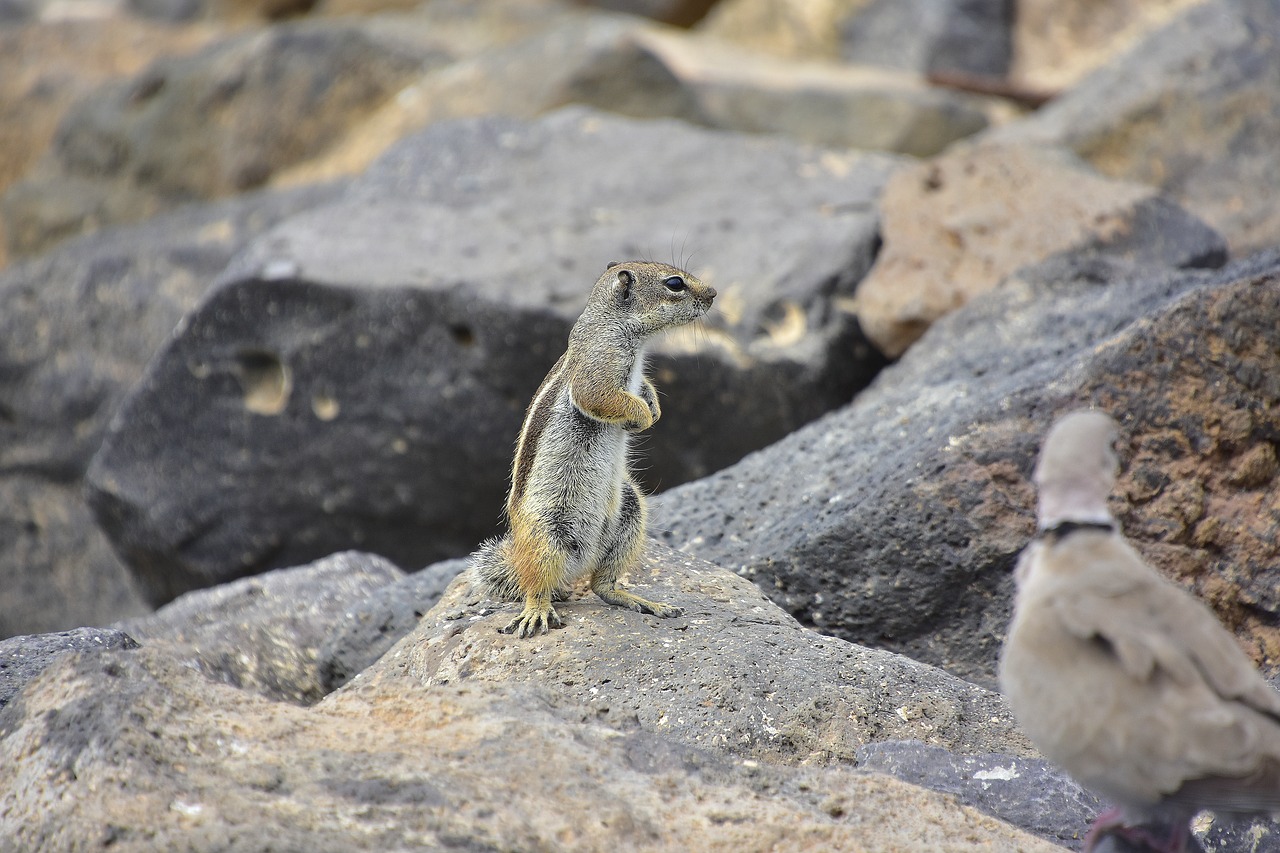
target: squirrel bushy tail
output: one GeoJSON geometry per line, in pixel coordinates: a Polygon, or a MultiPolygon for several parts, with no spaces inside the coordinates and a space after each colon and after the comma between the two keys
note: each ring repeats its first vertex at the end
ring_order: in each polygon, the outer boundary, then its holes
{"type": "MultiPolygon", "coordinates": [[[[496,601],[513,602],[524,601],[525,595],[517,580],[509,558],[510,535],[493,537],[482,542],[469,558],[466,574],[472,592],[496,601]]],[[[552,592],[552,599],[556,601],[568,600],[568,590],[557,589],[552,592]]]]}

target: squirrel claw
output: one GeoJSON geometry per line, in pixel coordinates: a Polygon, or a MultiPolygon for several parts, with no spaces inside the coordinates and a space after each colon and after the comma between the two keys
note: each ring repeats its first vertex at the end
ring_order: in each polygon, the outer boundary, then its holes
{"type": "Polygon", "coordinates": [[[500,633],[509,634],[514,634],[519,638],[531,638],[542,633],[549,633],[550,629],[563,627],[564,623],[553,608],[548,607],[544,610],[527,608],[518,616],[503,628],[499,629],[500,633]]]}

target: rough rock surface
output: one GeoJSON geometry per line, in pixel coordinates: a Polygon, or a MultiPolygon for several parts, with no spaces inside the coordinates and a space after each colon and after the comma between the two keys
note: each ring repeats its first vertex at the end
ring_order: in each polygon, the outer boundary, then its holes
{"type": "Polygon", "coordinates": [[[408,633],[416,628],[422,617],[436,605],[450,583],[467,565],[466,557],[436,563],[376,590],[364,600],[348,607],[338,624],[333,627],[319,650],[317,663],[321,684],[327,692],[334,690],[371,665],[408,633]]]}
{"type": "Polygon", "coordinates": [[[932,790],[955,795],[959,801],[1044,838],[1072,849],[1080,849],[1089,824],[1107,806],[1058,769],[1039,758],[995,753],[972,755],[959,755],[940,747],[909,741],[885,741],[865,745],[858,750],[856,760],[858,768],[885,774],[932,790]]]}
{"type": "Polygon", "coordinates": [[[37,254],[64,237],[112,223],[136,221],[185,201],[223,197],[263,186],[277,169],[319,153],[342,128],[373,110],[419,72],[425,63],[448,61],[448,53],[371,22],[326,21],[285,24],[266,30],[238,34],[215,42],[194,56],[162,59],[129,80],[108,83],[78,103],[63,120],[50,154],[33,173],[10,187],[0,203],[12,255],[37,254]]]}
{"type": "Polygon", "coordinates": [[[1056,413],[1088,403],[1117,415],[1130,436],[1117,511],[1128,534],[1154,564],[1207,600],[1269,670],[1280,665],[1280,555],[1273,531],[1280,522],[1280,504],[1275,500],[1276,438],[1280,431],[1280,254],[1272,252],[1214,272],[1145,273],[1115,261],[1064,259],[1022,274],[945,318],[853,403],[722,472],[654,498],[652,526],[667,542],[753,578],[783,608],[827,633],[900,651],[978,680],[990,680],[1010,604],[1012,563],[1033,530],[1033,493],[1028,480],[1037,442],[1056,413]]]}
{"type": "Polygon", "coordinates": [[[335,204],[292,219],[240,257],[157,359],[120,413],[90,472],[90,503],[152,602],[251,572],[304,562],[340,548],[359,547],[410,567],[465,553],[498,525],[512,449],[528,401],[561,352],[590,287],[608,262],[685,248],[698,254],[690,266],[721,293],[705,324],[655,343],[650,369],[663,396],[663,419],[641,442],[641,475],[650,487],[673,485],[724,466],[852,397],[882,363],[847,314],[833,308],[870,266],[876,243],[873,201],[898,159],[697,130],[672,122],[638,122],[571,108],[534,123],[492,119],[441,124],[397,147],[335,204]]]}
{"type": "Polygon", "coordinates": [[[406,677],[346,688],[311,709],[276,703],[209,680],[145,646],[138,651],[68,659],[51,668],[0,713],[0,763],[11,770],[0,779],[0,834],[20,849],[76,849],[107,844],[121,851],[200,850],[506,849],[763,851],[785,849],[1048,851],[1059,849],[943,796],[886,777],[837,767],[774,767],[686,747],[632,726],[615,729],[536,685],[479,683],[425,686],[406,677]]]}
{"type": "Polygon", "coordinates": [[[1272,0],[1212,0],[1193,7],[1149,37],[1122,58],[1102,68],[1035,115],[990,132],[995,139],[1064,145],[1074,150],[1106,175],[1154,185],[1201,217],[1226,237],[1234,253],[1241,253],[1280,244],[1280,209],[1272,202],[1280,188],[1280,105],[1280,5],[1272,0]]]}
{"type": "Polygon", "coordinates": [[[722,568],[683,556],[651,540],[643,564],[631,573],[630,584],[645,596],[683,608],[684,616],[665,620],[608,606],[591,594],[556,606],[567,627],[528,641],[499,633],[517,605],[477,607],[461,577],[415,630],[351,684],[406,679],[427,685],[530,681],[582,709],[583,718],[622,728],[632,726],[695,747],[772,762],[824,763],[853,760],[860,745],[885,739],[917,739],[963,752],[1030,753],[1029,745],[1013,723],[1001,696],[893,653],[867,649],[807,631],[765,598],[756,586],[722,568]]]}
{"type": "Polygon", "coordinates": [[[138,648],[138,644],[130,635],[115,629],[80,628],[70,631],[16,637],[0,641],[0,710],[4,707],[25,685],[65,655],[76,653],[138,648]]]}
{"type": "Polygon", "coordinates": [[[318,664],[321,646],[352,605],[365,599],[375,590],[404,577],[398,568],[378,556],[346,551],[309,564],[186,594],[152,614],[120,624],[128,634],[146,645],[163,644],[170,652],[210,678],[275,699],[303,704],[315,702],[331,691],[322,681],[318,664]]]}
{"type": "Polygon", "coordinates": [[[865,335],[886,355],[896,359],[937,319],[1022,267],[1065,252],[1112,254],[1153,269],[1220,266],[1227,259],[1223,238],[1147,186],[1104,178],[1069,153],[1052,148],[995,144],[963,147],[891,177],[881,198],[883,250],[855,293],[856,310],[865,335]]]}
{"type": "Polygon", "coordinates": [[[47,255],[0,271],[0,636],[36,633],[85,625],[107,624],[148,610],[107,540],[94,525],[82,494],[81,477],[122,397],[142,375],[144,366],[225,265],[252,235],[291,213],[331,197],[337,188],[313,188],[257,195],[184,211],[151,223],[82,238],[47,255]]]}

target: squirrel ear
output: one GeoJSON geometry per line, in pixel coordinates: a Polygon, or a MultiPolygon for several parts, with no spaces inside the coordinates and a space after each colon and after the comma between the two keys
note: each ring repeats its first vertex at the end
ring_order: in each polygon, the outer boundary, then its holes
{"type": "Polygon", "coordinates": [[[629,300],[631,293],[631,287],[634,283],[635,277],[631,271],[624,269],[619,269],[616,274],[612,289],[615,300],[620,303],[629,300]]]}
{"type": "Polygon", "coordinates": [[[609,261],[606,266],[606,270],[616,266],[620,266],[621,262],[615,261],[609,261]]]}

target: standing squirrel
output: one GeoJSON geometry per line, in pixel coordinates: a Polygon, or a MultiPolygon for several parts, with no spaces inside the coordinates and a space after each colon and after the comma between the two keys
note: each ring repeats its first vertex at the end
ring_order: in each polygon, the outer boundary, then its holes
{"type": "Polygon", "coordinates": [[[567,350],[543,381],[528,408],[517,443],[506,510],[509,533],[484,542],[470,559],[468,574],[473,590],[500,601],[524,601],[523,611],[501,631],[528,638],[563,624],[551,600],[565,600],[572,583],[589,573],[591,588],[606,603],[662,617],[679,616],[679,608],[645,599],[618,586],[617,579],[637,562],[643,550],[647,512],[644,497],[627,468],[630,434],[648,429],[661,415],[656,389],[644,373],[645,346],[657,334],[700,318],[710,307],[717,292],[686,272],[666,264],[647,262],[611,263],[594,286],[585,309],[570,332],[567,350]]]}

